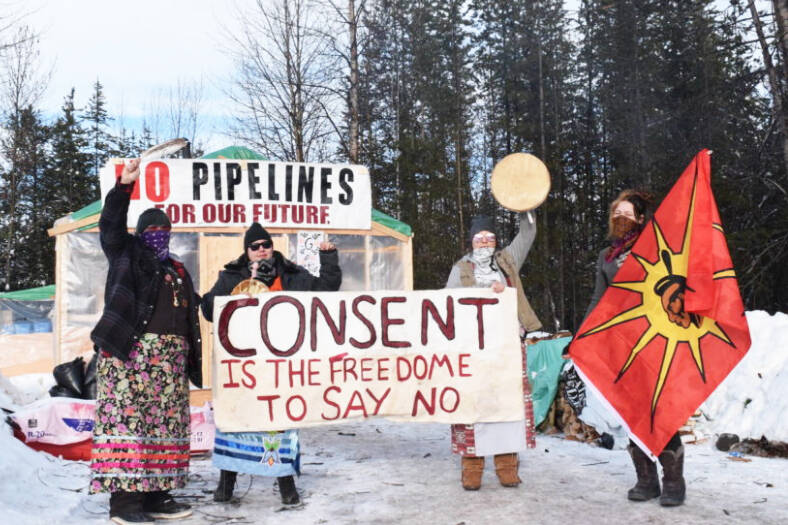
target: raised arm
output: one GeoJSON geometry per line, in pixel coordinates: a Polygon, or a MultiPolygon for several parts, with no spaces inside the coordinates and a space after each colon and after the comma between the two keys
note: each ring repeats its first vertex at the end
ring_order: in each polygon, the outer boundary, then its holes
{"type": "Polygon", "coordinates": [[[108,259],[114,258],[131,238],[127,230],[127,218],[131,192],[140,173],[139,167],[140,159],[134,159],[125,165],[121,176],[114,188],[110,190],[106,196],[99,221],[100,239],[101,247],[108,259]]]}
{"type": "Polygon", "coordinates": [[[332,242],[322,242],[319,249],[320,267],[319,276],[313,279],[311,285],[311,289],[315,291],[335,291],[339,289],[342,279],[342,273],[338,263],[338,253],[336,248],[332,242]]]}
{"type": "Polygon", "coordinates": [[[536,234],[536,221],[531,212],[521,212],[519,215],[520,224],[518,233],[512,241],[504,250],[508,252],[514,260],[516,268],[520,268],[524,262],[534,241],[536,234]]]}

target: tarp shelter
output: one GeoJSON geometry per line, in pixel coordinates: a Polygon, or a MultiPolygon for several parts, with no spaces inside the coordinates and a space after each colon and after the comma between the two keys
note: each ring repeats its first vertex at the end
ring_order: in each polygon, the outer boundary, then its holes
{"type": "Polygon", "coordinates": [[[29,289],[0,293],[0,369],[5,373],[23,373],[29,369],[36,370],[43,365],[48,366],[52,362],[54,349],[53,326],[52,319],[55,300],[55,285],[48,285],[29,289]]]}
{"type": "MultiPolygon", "coordinates": [[[[57,221],[48,233],[56,238],[56,310],[55,321],[56,361],[64,362],[93,349],[89,334],[103,310],[103,294],[108,264],[100,248],[97,224],[103,203],[97,201],[57,221]]],[[[413,288],[412,265],[412,230],[408,225],[373,209],[369,211],[372,221],[370,230],[324,230],[331,241],[337,243],[340,265],[343,271],[342,290],[409,290],[413,288]]],[[[202,227],[176,227],[172,230],[171,251],[180,257],[195,280],[195,285],[201,294],[210,290],[224,264],[243,253],[243,227],[218,226],[202,227]]],[[[276,249],[295,262],[298,229],[269,227],[276,249]]],[[[211,368],[211,324],[203,320],[203,374],[206,386],[210,386],[211,368]]],[[[231,147],[208,154],[202,158],[265,159],[247,148],[231,147]]]]}

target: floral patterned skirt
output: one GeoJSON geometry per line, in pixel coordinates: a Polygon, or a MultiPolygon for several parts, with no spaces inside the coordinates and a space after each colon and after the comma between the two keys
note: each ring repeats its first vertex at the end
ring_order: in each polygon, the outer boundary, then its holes
{"type": "MultiPolygon", "coordinates": [[[[527,353],[525,343],[521,344],[522,358],[524,404],[525,410],[523,423],[525,427],[525,444],[526,448],[535,448],[535,433],[533,399],[531,385],[527,375],[527,353]]],[[[476,457],[476,441],[474,425],[455,424],[451,426],[451,444],[452,452],[461,456],[476,457]]],[[[494,423],[491,425],[500,425],[500,427],[505,429],[506,425],[494,423]]],[[[486,425],[484,422],[477,425],[486,425]]],[[[516,450],[512,450],[509,452],[516,452],[516,450]]]]}
{"type": "Polygon", "coordinates": [[[97,372],[96,420],[94,425],[91,465],[92,477],[90,493],[127,491],[132,492],[163,491],[185,486],[189,464],[189,396],[187,372],[188,344],[183,336],[145,333],[134,345],[127,361],[103,354],[98,357],[97,372]]]}

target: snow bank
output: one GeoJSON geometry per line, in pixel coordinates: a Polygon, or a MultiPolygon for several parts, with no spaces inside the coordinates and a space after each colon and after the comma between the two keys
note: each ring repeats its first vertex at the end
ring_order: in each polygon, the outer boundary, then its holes
{"type": "Polygon", "coordinates": [[[788,412],[788,315],[780,312],[772,316],[763,311],[746,312],[752,340],[752,347],[738,365],[701,407],[702,415],[697,427],[706,434],[735,433],[741,438],[759,438],[763,436],[770,440],[788,442],[788,420],[785,416],[788,412]]]}

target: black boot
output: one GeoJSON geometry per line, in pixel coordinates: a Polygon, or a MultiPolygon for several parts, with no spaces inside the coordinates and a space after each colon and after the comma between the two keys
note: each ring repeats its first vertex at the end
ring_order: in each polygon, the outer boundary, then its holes
{"type": "Polygon", "coordinates": [[[646,501],[654,498],[660,496],[660,487],[656,464],[637,446],[631,442],[628,449],[633,461],[636,470],[637,478],[637,482],[635,486],[628,491],[628,499],[634,501],[646,501]]]}
{"type": "Polygon", "coordinates": [[[213,499],[217,502],[228,502],[232,497],[237,475],[236,472],[225,470],[220,470],[220,477],[218,485],[214,493],[213,499]]]}
{"type": "Polygon", "coordinates": [[[132,524],[139,525],[154,525],[154,519],[143,511],[143,493],[137,492],[128,492],[123,491],[110,494],[110,520],[121,525],[128,525],[132,524]]]}
{"type": "Polygon", "coordinates": [[[683,471],[684,447],[677,433],[671,440],[660,455],[659,460],[663,468],[663,492],[659,502],[663,506],[678,506],[683,504],[686,494],[686,488],[683,471]]]}
{"type": "Polygon", "coordinates": [[[191,507],[187,504],[176,502],[168,491],[154,491],[145,493],[143,501],[143,510],[149,515],[154,518],[165,519],[178,519],[187,517],[192,515],[191,507]]]}
{"type": "Polygon", "coordinates": [[[293,475],[277,478],[281,497],[282,503],[286,505],[296,505],[300,503],[300,499],[296,488],[293,475]]]}

